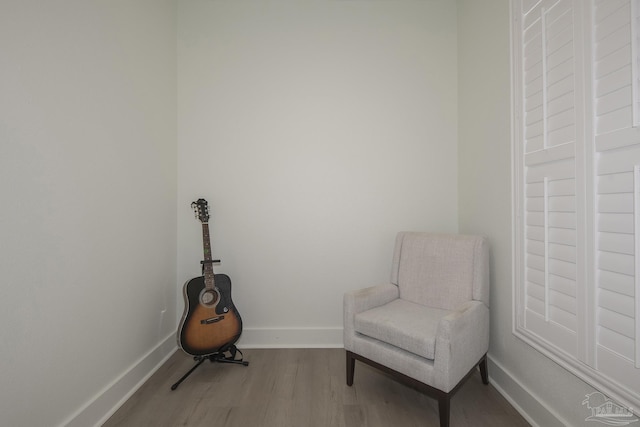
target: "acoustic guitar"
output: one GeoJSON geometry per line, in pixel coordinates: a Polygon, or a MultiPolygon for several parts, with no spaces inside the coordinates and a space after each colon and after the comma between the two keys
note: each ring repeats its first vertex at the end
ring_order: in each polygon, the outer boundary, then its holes
{"type": "Polygon", "coordinates": [[[203,276],[193,278],[185,283],[183,290],[185,307],[178,331],[178,344],[183,351],[192,356],[201,356],[224,352],[232,346],[240,337],[242,330],[242,320],[231,298],[231,281],[228,275],[222,274],[213,274],[213,263],[220,261],[212,259],[208,222],[209,220],[208,204],[206,200],[200,199],[192,203],[196,216],[202,222],[202,230],[204,251],[203,270],[203,276]]]}

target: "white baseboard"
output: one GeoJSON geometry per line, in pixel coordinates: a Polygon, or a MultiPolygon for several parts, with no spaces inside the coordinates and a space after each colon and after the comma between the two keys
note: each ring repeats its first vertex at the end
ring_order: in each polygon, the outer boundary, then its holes
{"type": "Polygon", "coordinates": [[[68,418],[60,427],[73,427],[100,426],[140,387],[177,349],[175,338],[175,333],[171,333],[157,345],[98,393],[82,407],[68,418]]]}
{"type": "Polygon", "coordinates": [[[534,427],[563,427],[569,425],[563,418],[545,406],[538,396],[533,393],[524,385],[519,381],[505,368],[488,355],[488,368],[490,383],[525,419],[526,421],[534,427]]]}
{"type": "Polygon", "coordinates": [[[241,348],[343,348],[343,327],[336,328],[244,328],[241,337],[237,344],[241,348]]]}

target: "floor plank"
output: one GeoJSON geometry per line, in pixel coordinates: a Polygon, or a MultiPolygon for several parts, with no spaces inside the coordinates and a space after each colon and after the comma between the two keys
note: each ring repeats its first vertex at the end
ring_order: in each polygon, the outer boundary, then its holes
{"type": "MultiPolygon", "coordinates": [[[[238,427],[386,427],[390,425],[401,427],[439,427],[438,402],[359,362],[356,363],[354,386],[348,387],[345,380],[345,354],[343,349],[248,349],[243,351],[249,367],[205,362],[173,392],[169,387],[195,363],[192,358],[177,351],[102,427],[173,427],[177,426],[238,427]]],[[[451,400],[451,426],[516,427],[529,425],[492,386],[482,385],[479,373],[470,378],[451,400]]]]}

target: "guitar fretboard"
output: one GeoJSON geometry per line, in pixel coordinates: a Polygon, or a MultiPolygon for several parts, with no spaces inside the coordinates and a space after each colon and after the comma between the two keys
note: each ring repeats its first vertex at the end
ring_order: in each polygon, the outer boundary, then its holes
{"type": "Polygon", "coordinates": [[[210,238],[208,223],[202,223],[203,233],[204,262],[203,266],[205,282],[205,288],[212,291],[215,287],[214,276],[212,261],[210,238]]]}

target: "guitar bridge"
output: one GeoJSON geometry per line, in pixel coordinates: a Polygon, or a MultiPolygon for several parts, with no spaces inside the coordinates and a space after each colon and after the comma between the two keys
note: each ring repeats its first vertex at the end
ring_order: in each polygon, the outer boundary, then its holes
{"type": "Polygon", "coordinates": [[[212,317],[210,318],[201,320],[200,323],[206,325],[206,324],[210,324],[218,322],[224,319],[224,315],[220,316],[212,317]]]}

